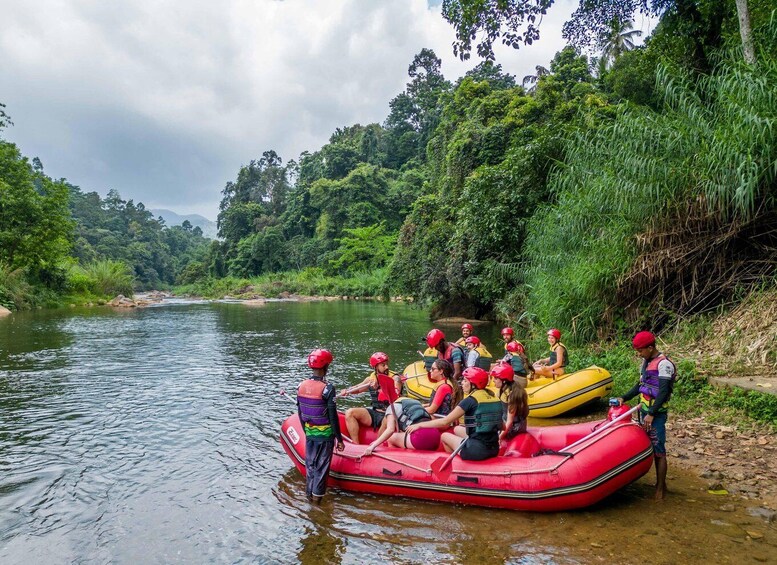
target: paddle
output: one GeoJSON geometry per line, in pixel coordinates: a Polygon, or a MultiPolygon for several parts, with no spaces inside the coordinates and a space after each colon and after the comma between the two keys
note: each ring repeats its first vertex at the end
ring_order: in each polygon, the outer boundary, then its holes
{"type": "Polygon", "coordinates": [[[577,441],[559,450],[559,452],[565,452],[583,443],[595,435],[613,426],[617,423],[629,417],[641,407],[638,403],[635,407],[615,418],[611,421],[601,427],[596,429],[589,434],[577,441]]]}
{"type": "Polygon", "coordinates": [[[464,438],[461,442],[451,454],[449,457],[440,457],[431,463],[431,469],[435,476],[442,482],[447,482],[452,470],[448,468],[449,465],[456,456],[463,448],[468,438],[464,438]]]}

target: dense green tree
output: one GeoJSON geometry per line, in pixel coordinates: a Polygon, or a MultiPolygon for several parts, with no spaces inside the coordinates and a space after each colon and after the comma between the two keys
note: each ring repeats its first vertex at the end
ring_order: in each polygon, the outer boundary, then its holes
{"type": "Polygon", "coordinates": [[[0,262],[13,269],[23,268],[40,281],[56,285],[58,264],[66,257],[71,246],[72,223],[68,209],[68,187],[64,182],[51,180],[40,170],[36,170],[13,144],[0,139],[0,262]]]}

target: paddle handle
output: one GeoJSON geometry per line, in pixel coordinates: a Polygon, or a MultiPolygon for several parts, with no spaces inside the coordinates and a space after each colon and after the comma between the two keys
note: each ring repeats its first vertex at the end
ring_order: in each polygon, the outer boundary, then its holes
{"type": "Polygon", "coordinates": [[[600,428],[596,429],[589,434],[577,441],[557,451],[565,452],[583,443],[595,435],[605,430],[610,428],[620,421],[625,419],[639,409],[640,405],[639,404],[627,412],[617,417],[600,428]]]}
{"type": "Polygon", "coordinates": [[[441,471],[447,467],[461,450],[464,446],[468,438],[464,438],[447,459],[443,463],[437,472],[441,471]]]}

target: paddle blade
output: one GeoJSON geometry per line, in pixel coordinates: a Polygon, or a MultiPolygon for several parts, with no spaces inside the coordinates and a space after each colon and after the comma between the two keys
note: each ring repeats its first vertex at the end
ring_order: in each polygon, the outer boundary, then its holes
{"type": "Polygon", "coordinates": [[[432,472],[439,481],[444,483],[447,482],[451,474],[452,470],[449,464],[451,457],[439,457],[433,461],[430,465],[432,472]]]}
{"type": "Polygon", "coordinates": [[[396,401],[398,397],[396,390],[394,381],[391,377],[387,375],[379,374],[377,377],[380,387],[389,400],[390,404],[396,401]]]}

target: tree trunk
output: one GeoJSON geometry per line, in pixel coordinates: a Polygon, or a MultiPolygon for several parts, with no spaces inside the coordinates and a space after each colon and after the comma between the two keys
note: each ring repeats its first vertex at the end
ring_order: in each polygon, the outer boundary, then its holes
{"type": "Polygon", "coordinates": [[[754,65],[756,61],[753,43],[749,12],[747,0],[736,0],[736,5],[739,18],[740,30],[742,41],[745,62],[751,65],[754,65]]]}

